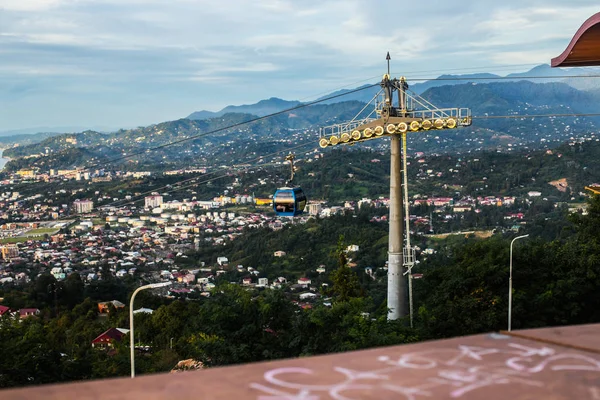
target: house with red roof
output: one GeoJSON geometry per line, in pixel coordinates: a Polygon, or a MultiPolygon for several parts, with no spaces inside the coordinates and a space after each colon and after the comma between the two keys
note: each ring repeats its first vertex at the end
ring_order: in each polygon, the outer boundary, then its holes
{"type": "Polygon", "coordinates": [[[244,277],[242,281],[243,285],[248,286],[252,284],[252,278],[250,277],[246,277],[245,279],[244,277]]]}
{"type": "Polygon", "coordinates": [[[91,342],[92,347],[104,348],[113,347],[115,341],[120,342],[123,338],[129,331],[128,329],[116,328],[111,328],[101,334],[97,337],[91,342]]]}
{"type": "Polygon", "coordinates": [[[22,309],[19,309],[19,315],[21,319],[27,318],[29,317],[36,316],[40,314],[40,310],[36,308],[26,308],[22,309]]]}
{"type": "Polygon", "coordinates": [[[10,308],[5,306],[0,305],[0,317],[1,317],[6,314],[7,315],[11,315],[9,314],[10,308]]]}
{"type": "Polygon", "coordinates": [[[311,284],[311,280],[312,279],[303,277],[304,278],[299,278],[297,283],[299,284],[297,285],[302,285],[306,287],[307,286],[311,284]]]}

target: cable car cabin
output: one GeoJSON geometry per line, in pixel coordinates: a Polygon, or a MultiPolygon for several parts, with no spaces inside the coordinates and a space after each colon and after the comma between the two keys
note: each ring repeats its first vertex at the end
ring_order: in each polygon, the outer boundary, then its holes
{"type": "Polygon", "coordinates": [[[285,187],[277,190],[273,198],[273,208],[278,216],[296,216],[302,213],[306,205],[307,199],[304,193],[300,187],[289,188],[285,187]]]}

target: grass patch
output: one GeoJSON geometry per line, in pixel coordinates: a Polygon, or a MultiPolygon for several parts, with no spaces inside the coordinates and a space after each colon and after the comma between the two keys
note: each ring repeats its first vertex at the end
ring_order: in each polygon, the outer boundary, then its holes
{"type": "Polygon", "coordinates": [[[39,228],[37,229],[33,229],[27,232],[20,236],[0,239],[0,244],[7,244],[22,243],[31,240],[44,240],[44,235],[48,234],[49,236],[57,233],[61,229],[57,228],[39,228]]]}
{"type": "MultiPolygon", "coordinates": [[[[259,207],[254,207],[251,205],[234,205],[218,210],[214,210],[219,212],[223,212],[222,211],[229,213],[229,212],[236,213],[241,215],[257,213],[257,212],[261,211],[259,207]]],[[[264,208],[268,209],[272,208],[270,207],[264,206],[266,207],[261,207],[264,208]]]]}
{"type": "Polygon", "coordinates": [[[25,237],[37,236],[41,236],[45,234],[50,234],[48,235],[54,234],[60,230],[57,228],[37,228],[39,229],[34,229],[29,231],[24,234],[25,237]]]}
{"type": "Polygon", "coordinates": [[[23,237],[16,237],[12,238],[5,238],[0,240],[0,243],[3,244],[7,244],[22,243],[32,239],[31,238],[23,237]]]}

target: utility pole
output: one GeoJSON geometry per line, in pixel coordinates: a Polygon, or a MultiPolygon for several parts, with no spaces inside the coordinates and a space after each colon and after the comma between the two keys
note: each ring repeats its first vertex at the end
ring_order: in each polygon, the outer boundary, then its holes
{"type": "MultiPolygon", "coordinates": [[[[407,132],[426,131],[432,129],[452,129],[458,126],[467,126],[471,124],[470,110],[465,108],[456,108],[438,109],[426,100],[418,96],[407,93],[408,86],[404,77],[391,79],[389,64],[391,58],[388,51],[386,58],[388,70],[380,83],[381,89],[367,105],[351,121],[322,128],[319,145],[323,148],[340,144],[351,144],[390,135],[390,191],[389,214],[388,271],[388,320],[396,320],[407,315],[407,281],[402,277],[408,272],[408,282],[411,287],[411,270],[414,264],[415,254],[410,242],[407,170],[407,158],[406,136],[407,132]],[[375,102],[374,110],[366,116],[363,113],[369,104],[375,102]],[[393,94],[398,90],[398,107],[393,106],[393,94]],[[403,226],[403,212],[406,219],[405,230],[403,226]],[[401,194],[404,186],[404,200],[401,194]],[[406,244],[402,243],[406,234],[406,244]],[[401,135],[403,148],[401,152],[401,135]],[[401,161],[401,154],[405,155],[401,161]]],[[[412,326],[412,290],[409,294],[412,326]]]]}

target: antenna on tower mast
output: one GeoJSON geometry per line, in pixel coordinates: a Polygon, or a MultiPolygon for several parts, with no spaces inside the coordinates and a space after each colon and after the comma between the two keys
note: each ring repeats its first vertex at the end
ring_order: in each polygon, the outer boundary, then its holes
{"type": "Polygon", "coordinates": [[[389,51],[388,50],[386,58],[387,62],[387,74],[390,75],[390,61],[391,59],[389,51]]]}

